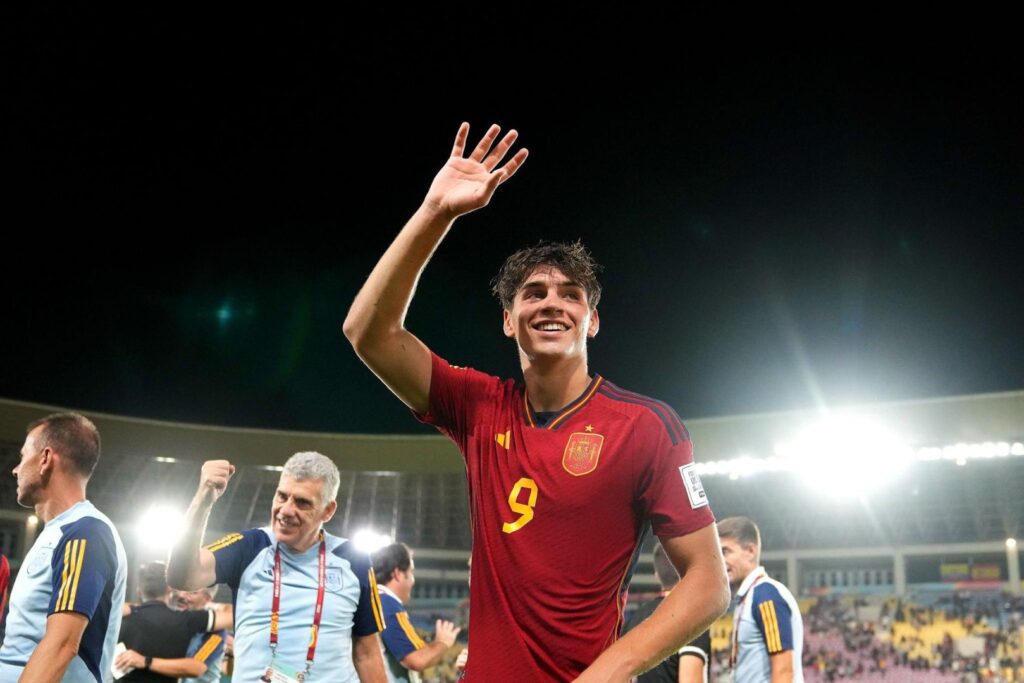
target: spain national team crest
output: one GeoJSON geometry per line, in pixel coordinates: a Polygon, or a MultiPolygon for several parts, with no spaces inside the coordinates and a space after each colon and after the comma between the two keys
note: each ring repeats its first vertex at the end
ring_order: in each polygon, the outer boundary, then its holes
{"type": "Polygon", "coordinates": [[[564,451],[562,463],[565,470],[576,477],[592,473],[597,466],[604,438],[602,434],[577,432],[570,435],[564,451]]]}

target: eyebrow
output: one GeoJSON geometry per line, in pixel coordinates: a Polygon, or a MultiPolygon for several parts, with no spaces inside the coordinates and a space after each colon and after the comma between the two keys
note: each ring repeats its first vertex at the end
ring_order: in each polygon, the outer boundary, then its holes
{"type": "MultiPolygon", "coordinates": [[[[542,280],[532,280],[525,283],[520,287],[520,291],[530,288],[538,288],[547,286],[546,282],[542,280]]],[[[567,281],[555,283],[555,287],[566,288],[564,287],[584,289],[584,287],[578,282],[571,280],[567,280],[567,281]]]]}

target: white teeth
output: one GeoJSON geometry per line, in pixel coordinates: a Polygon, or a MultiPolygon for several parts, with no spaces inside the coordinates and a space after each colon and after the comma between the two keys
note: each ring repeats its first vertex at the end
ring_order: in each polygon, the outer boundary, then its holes
{"type": "Polygon", "coordinates": [[[557,323],[547,323],[540,326],[541,331],[562,331],[566,329],[565,326],[557,323]]]}

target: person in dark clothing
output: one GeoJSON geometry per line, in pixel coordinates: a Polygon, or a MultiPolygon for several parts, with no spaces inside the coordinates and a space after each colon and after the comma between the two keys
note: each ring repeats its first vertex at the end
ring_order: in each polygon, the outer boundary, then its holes
{"type": "Polygon", "coordinates": [[[200,659],[186,656],[190,641],[195,634],[232,627],[230,616],[224,611],[205,610],[175,611],[168,606],[170,591],[166,578],[166,565],[162,562],[152,562],[142,567],[139,574],[139,592],[143,604],[131,607],[130,612],[123,620],[119,640],[128,649],[115,657],[115,665],[119,670],[128,672],[119,680],[126,682],[174,683],[178,677],[197,677],[206,673],[206,664],[200,659]]]}
{"type": "MultiPolygon", "coordinates": [[[[640,675],[637,679],[638,683],[707,683],[711,656],[711,644],[710,631],[705,631],[693,641],[674,653],[655,667],[640,675]]],[[[628,622],[623,632],[629,631],[653,613],[657,607],[679,581],[678,574],[659,542],[654,549],[654,565],[655,575],[663,590],[657,598],[646,602],[639,607],[628,622]]]]}

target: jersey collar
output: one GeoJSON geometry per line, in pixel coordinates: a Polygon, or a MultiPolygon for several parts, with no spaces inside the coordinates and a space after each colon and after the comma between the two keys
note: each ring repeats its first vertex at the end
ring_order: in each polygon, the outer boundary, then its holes
{"type": "Polygon", "coordinates": [[[535,417],[536,413],[530,404],[525,385],[523,389],[523,401],[524,419],[528,426],[551,430],[556,429],[589,402],[598,389],[603,384],[604,380],[600,375],[595,374],[590,383],[581,395],[553,416],[548,423],[540,427],[535,417]]]}
{"type": "Polygon", "coordinates": [[[377,583],[377,588],[379,593],[386,594],[398,601],[402,605],[404,606],[404,604],[400,598],[390,589],[386,586],[377,583]]]}
{"type": "Polygon", "coordinates": [[[754,584],[767,576],[765,568],[762,566],[757,566],[744,580],[737,591],[736,596],[738,599],[742,599],[754,584]]]}

